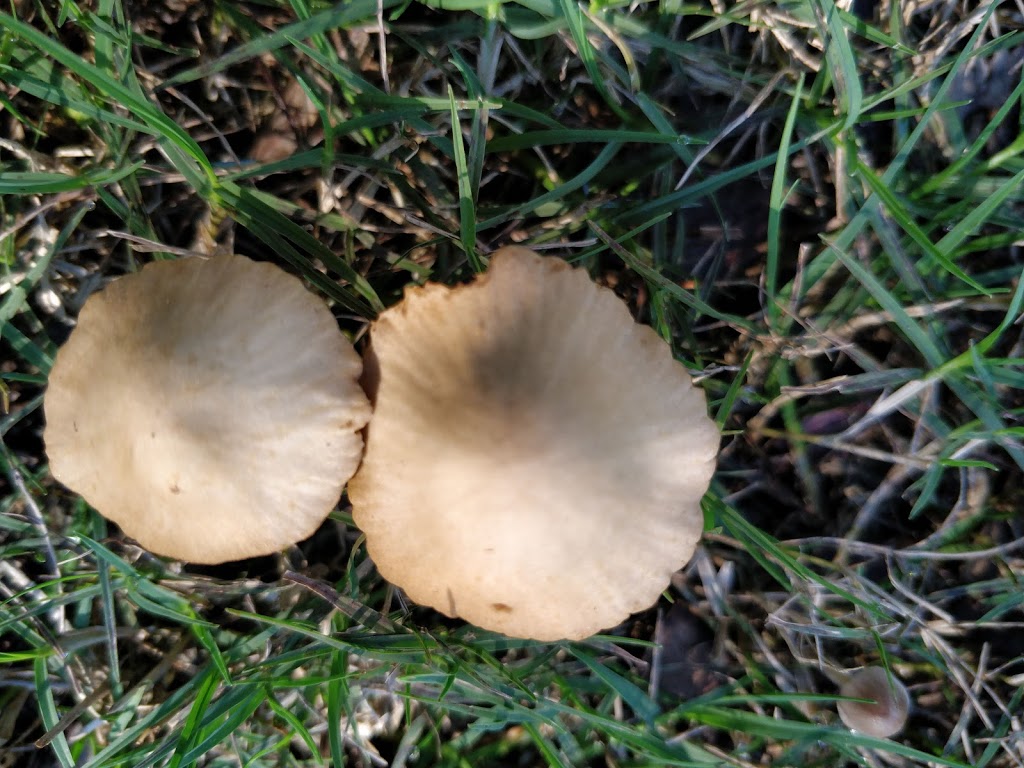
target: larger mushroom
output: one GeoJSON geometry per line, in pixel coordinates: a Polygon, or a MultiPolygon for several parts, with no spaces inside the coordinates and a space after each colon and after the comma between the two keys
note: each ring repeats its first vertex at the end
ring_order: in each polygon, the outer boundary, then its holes
{"type": "Polygon", "coordinates": [[[344,484],[358,466],[370,406],[357,383],[363,366],[326,306],[297,279],[272,265],[237,256],[153,262],[136,274],[120,278],[86,302],[70,340],[58,351],[45,400],[45,441],[52,474],[149,549],[162,555],[199,563],[214,563],[273,553],[311,534],[335,506],[344,484]]]}
{"type": "Polygon", "coordinates": [[[634,323],[625,305],[609,290],[596,286],[584,271],[517,246],[494,253],[488,272],[469,285],[453,288],[437,285],[409,288],[402,302],[382,314],[371,329],[372,350],[365,364],[375,409],[362,466],[348,487],[356,522],[366,535],[369,552],[381,573],[419,602],[507,635],[547,640],[584,638],[654,603],[674,572],[689,560],[703,529],[700,502],[714,470],[720,434],[706,412],[705,397],[653,329],[634,323]]]}

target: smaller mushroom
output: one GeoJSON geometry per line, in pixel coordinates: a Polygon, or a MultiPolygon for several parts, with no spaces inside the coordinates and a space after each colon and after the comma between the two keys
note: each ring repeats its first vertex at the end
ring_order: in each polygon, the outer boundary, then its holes
{"type": "Polygon", "coordinates": [[[851,729],[876,738],[889,738],[902,730],[908,718],[910,707],[910,697],[906,687],[883,667],[864,667],[846,677],[840,688],[840,695],[851,699],[862,699],[867,701],[838,700],[838,711],[843,722],[851,729]]]}
{"type": "Polygon", "coordinates": [[[68,342],[59,351],[47,384],[45,441],[52,476],[74,490],[146,548],[158,554],[208,564],[269,554],[311,535],[336,504],[344,484],[357,467],[363,450],[360,432],[370,417],[370,406],[358,384],[362,363],[326,306],[297,279],[273,265],[238,256],[153,262],[136,274],[120,278],[89,299],[68,342]]]}

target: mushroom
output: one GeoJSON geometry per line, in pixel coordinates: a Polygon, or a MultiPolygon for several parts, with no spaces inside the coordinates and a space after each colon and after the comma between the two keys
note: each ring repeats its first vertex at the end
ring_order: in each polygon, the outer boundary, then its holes
{"type": "Polygon", "coordinates": [[[196,258],[149,263],[139,273],[120,278],[89,299],[68,342],[57,352],[45,400],[45,443],[53,476],[78,493],[147,549],[164,556],[208,564],[273,553],[311,534],[334,508],[344,484],[358,466],[370,405],[358,384],[362,364],[326,306],[297,279],[273,265],[234,255],[205,260],[196,258]]]}
{"type": "Polygon", "coordinates": [[[356,523],[365,532],[369,553],[383,576],[404,589],[413,600],[496,632],[541,640],[580,639],[619,622],[654,603],[674,572],[690,559],[703,529],[700,503],[714,470],[720,434],[706,412],[705,397],[652,328],[636,324],[615,293],[592,283],[585,271],[521,247],[506,247],[493,255],[489,271],[468,285],[452,288],[437,284],[408,288],[403,301],[383,313],[371,328],[372,348],[366,359],[368,390],[376,405],[363,462],[348,490],[356,523]]]}
{"type": "Polygon", "coordinates": [[[910,697],[906,687],[883,667],[876,666],[863,668],[846,677],[840,688],[840,695],[852,699],[862,699],[867,701],[839,700],[837,704],[840,717],[847,727],[875,738],[888,738],[900,732],[906,723],[910,708],[910,697]]]}

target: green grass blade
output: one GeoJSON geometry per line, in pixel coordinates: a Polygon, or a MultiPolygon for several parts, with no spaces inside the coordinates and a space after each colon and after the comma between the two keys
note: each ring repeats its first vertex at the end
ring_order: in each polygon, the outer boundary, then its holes
{"type": "Polygon", "coordinates": [[[931,242],[927,235],[916,223],[913,218],[891,189],[887,186],[859,158],[854,160],[858,176],[866,182],[873,193],[881,199],[891,218],[909,235],[913,242],[950,274],[980,293],[991,296],[991,292],[964,272],[948,255],[954,248],[937,246],[931,242]]]}
{"type": "Polygon", "coordinates": [[[263,34],[208,63],[189,69],[163,81],[161,89],[178,86],[195,81],[208,78],[227,69],[264,54],[273,52],[286,46],[290,40],[304,40],[314,38],[334,29],[344,28],[371,18],[376,14],[378,7],[386,10],[399,4],[399,0],[348,0],[311,16],[307,19],[292,22],[272,32],[263,34]]]}
{"type": "Polygon", "coordinates": [[[202,675],[202,679],[186,720],[180,734],[172,757],[169,763],[169,768],[179,768],[191,765],[186,759],[186,755],[191,751],[201,735],[201,731],[208,710],[219,685],[217,676],[206,670],[202,675]]]}
{"type": "Polygon", "coordinates": [[[88,187],[115,183],[135,172],[143,166],[143,162],[139,161],[129,166],[113,170],[97,169],[88,171],[78,177],[60,173],[38,172],[0,172],[0,194],[53,194],[72,191],[88,187]]]}
{"type": "MultiPolygon", "coordinates": [[[[52,731],[60,721],[49,682],[46,657],[36,657],[33,662],[35,694],[43,726],[47,732],[52,731]]],[[[52,738],[49,745],[62,768],[75,768],[76,763],[72,755],[66,738],[63,732],[58,732],[52,738]]]]}
{"type": "Polygon", "coordinates": [[[328,734],[332,765],[336,766],[345,765],[344,738],[341,731],[341,724],[346,718],[347,711],[341,702],[347,700],[348,688],[345,679],[348,655],[340,652],[334,654],[331,666],[332,679],[327,685],[327,700],[328,734]]]}
{"type": "Polygon", "coordinates": [[[474,272],[479,273],[483,271],[483,265],[476,251],[476,225],[477,221],[474,190],[472,186],[458,113],[451,87],[449,86],[450,109],[452,130],[452,140],[458,183],[461,226],[461,239],[462,247],[474,272]]]}
{"type": "Polygon", "coordinates": [[[936,244],[936,248],[944,254],[949,254],[980,227],[1015,193],[1019,193],[1024,183],[1024,169],[1011,178],[1006,180],[994,193],[988,196],[978,205],[970,209],[966,215],[936,244]]]}
{"type": "Polygon", "coordinates": [[[112,78],[108,73],[89,63],[37,29],[6,14],[0,13],[0,28],[29,42],[45,54],[62,65],[95,88],[111,102],[122,105],[134,114],[144,125],[146,131],[173,141],[194,159],[209,177],[213,179],[213,170],[205,155],[191,136],[175,122],[169,118],[154,104],[112,78]]]}
{"type": "Polygon", "coordinates": [[[793,187],[786,189],[786,171],[790,145],[803,90],[804,79],[801,75],[796,87],[785,122],[777,156],[770,195],[767,240],[767,260],[765,270],[765,302],[769,325],[779,333],[784,333],[785,329],[778,324],[782,309],[777,300],[781,242],[780,231],[782,212],[793,187]]]}
{"type": "Polygon", "coordinates": [[[895,324],[931,367],[939,367],[945,360],[945,354],[940,348],[937,342],[909,316],[897,298],[870,272],[853,256],[833,245],[831,249],[835,255],[857,280],[870,294],[881,307],[891,315],[895,324]]]}
{"type": "MultiPolygon", "coordinates": [[[[227,712],[222,721],[215,725],[207,724],[200,738],[194,739],[188,750],[181,756],[181,763],[186,766],[196,765],[199,759],[240,729],[264,701],[265,695],[262,688],[254,686],[230,691],[223,702],[218,702],[227,712]]],[[[218,711],[217,717],[224,716],[218,711]]]]}

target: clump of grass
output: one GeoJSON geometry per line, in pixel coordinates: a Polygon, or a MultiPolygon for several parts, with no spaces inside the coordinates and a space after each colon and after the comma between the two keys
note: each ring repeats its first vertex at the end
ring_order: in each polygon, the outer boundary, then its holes
{"type": "Polygon", "coordinates": [[[802,4],[504,2],[178,3],[129,10],[116,0],[88,5],[15,3],[19,15],[0,14],[0,350],[0,760],[12,765],[44,753],[62,766],[237,765],[825,765],[856,764],[1017,766],[1024,647],[1020,646],[1022,349],[1020,76],[1020,10],[1002,5],[802,4]],[[693,564],[677,576],[662,605],[587,643],[551,646],[507,640],[407,605],[376,577],[343,505],[317,536],[281,556],[210,570],[163,562],[135,548],[48,476],[39,435],[42,392],[53,355],[88,294],[145,259],[233,250],[282,262],[322,293],[354,336],[412,280],[457,280],[480,268],[493,247],[522,241],[586,265],[662,335],[699,376],[726,435],[719,476],[706,502],[709,533],[693,564]],[[908,683],[915,707],[904,735],[881,741],[849,732],[835,718],[836,674],[879,662],[908,683]]]}

